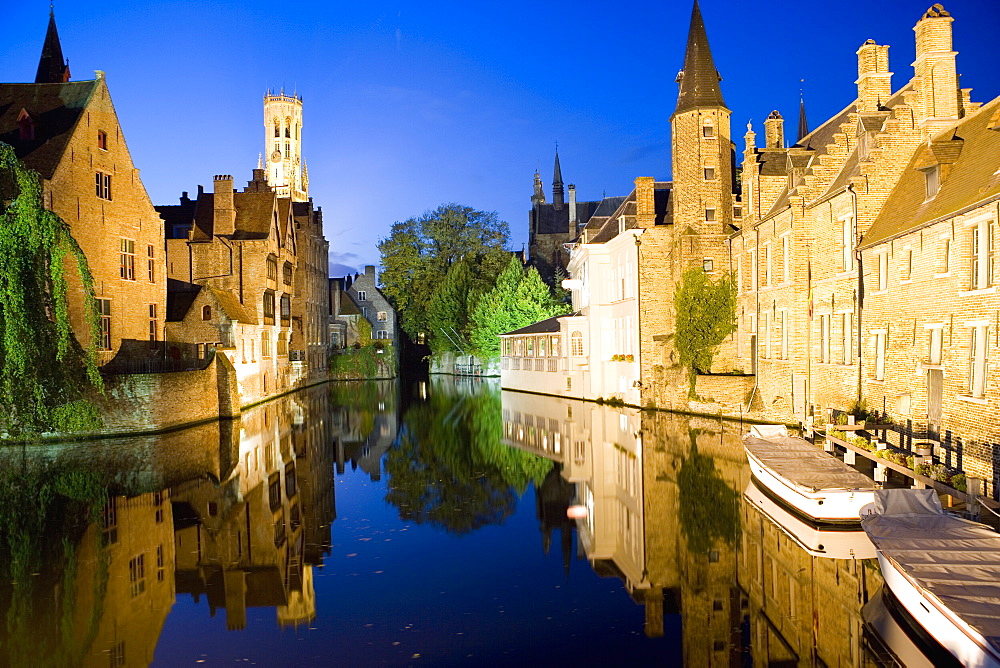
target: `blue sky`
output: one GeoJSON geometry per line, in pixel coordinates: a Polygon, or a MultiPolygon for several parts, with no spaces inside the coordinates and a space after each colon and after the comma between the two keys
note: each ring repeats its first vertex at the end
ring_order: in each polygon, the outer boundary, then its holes
{"type": "MultiPolygon", "coordinates": [[[[675,76],[682,63],[691,4],[661,1],[548,3],[511,0],[502,3],[416,2],[347,3],[310,0],[289,3],[178,0],[153,2],[60,0],[56,5],[57,23],[74,79],[92,78],[94,69],[104,70],[134,159],[154,203],[166,204],[222,172],[247,181],[263,146],[262,93],[269,87],[296,90],[304,97],[303,151],[310,169],[310,192],[324,211],[333,274],[379,262],[376,244],[393,223],[450,201],[497,212],[511,224],[513,249],[527,241],[526,221],[534,169],[539,168],[549,193],[554,145],[558,141],[565,182],[576,184],[580,200],[628,192],[636,176],[670,177],[669,117],[676,100],[675,76]]],[[[888,45],[894,89],[912,76],[913,27],[930,0],[837,3],[796,1],[702,0],[702,10],[741,151],[743,127],[752,118],[757,130],[771,109],[778,109],[794,128],[802,78],[811,127],[837,112],[855,97],[856,50],[868,37],[888,45]]],[[[973,100],[985,102],[1000,94],[1000,74],[993,48],[1000,12],[997,0],[952,0],[943,4],[952,13],[961,84],[973,88],[973,100]]],[[[47,2],[15,2],[4,8],[6,31],[0,47],[0,81],[33,81],[47,20],[47,2]]]]}

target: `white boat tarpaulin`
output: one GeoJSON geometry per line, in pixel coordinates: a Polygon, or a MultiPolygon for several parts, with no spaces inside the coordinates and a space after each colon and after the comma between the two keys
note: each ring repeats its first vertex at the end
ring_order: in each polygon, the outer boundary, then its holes
{"type": "Polygon", "coordinates": [[[804,439],[786,436],[776,436],[765,439],[753,437],[752,433],[744,438],[745,448],[766,467],[789,482],[814,493],[824,490],[857,490],[872,491],[875,487],[873,480],[847,465],[835,457],[821,450],[804,439]]]}
{"type": "Polygon", "coordinates": [[[1000,652],[1000,535],[984,525],[945,514],[934,490],[878,490],[875,494],[876,513],[863,518],[862,525],[877,548],[894,562],[914,581],[981,634],[1000,652]],[[878,514],[879,509],[885,509],[889,514],[878,514]]]}

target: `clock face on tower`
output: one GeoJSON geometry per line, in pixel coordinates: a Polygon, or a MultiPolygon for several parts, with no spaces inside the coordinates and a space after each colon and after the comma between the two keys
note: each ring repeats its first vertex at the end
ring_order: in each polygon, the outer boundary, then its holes
{"type": "Polygon", "coordinates": [[[273,162],[279,162],[281,159],[281,152],[278,150],[276,150],[271,153],[270,160],[273,162]]]}

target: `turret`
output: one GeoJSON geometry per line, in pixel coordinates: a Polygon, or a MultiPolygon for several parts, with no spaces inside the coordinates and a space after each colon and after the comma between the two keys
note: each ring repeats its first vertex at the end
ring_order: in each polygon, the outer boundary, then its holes
{"type": "Polygon", "coordinates": [[[562,180],[560,163],[559,159],[558,150],[556,150],[554,165],[554,171],[552,187],[553,195],[553,202],[554,208],[558,210],[562,208],[564,204],[564,185],[562,180]]]}
{"type": "Polygon", "coordinates": [[[960,117],[960,95],[956,65],[956,52],[952,50],[952,16],[939,4],[935,4],[923,15],[914,28],[916,39],[916,58],[913,64],[920,94],[917,121],[930,137],[960,117]]]}
{"type": "Polygon", "coordinates": [[[64,59],[54,17],[54,11],[50,6],[50,14],[48,26],[38,67],[36,74],[35,83],[63,83],[69,81],[70,75],[68,60],[64,59]]]}
{"type": "Polygon", "coordinates": [[[295,93],[289,96],[282,90],[277,93],[269,90],[264,97],[264,113],[266,174],[269,185],[275,190],[279,197],[289,197],[294,201],[308,201],[308,177],[305,171],[301,140],[303,99],[295,93]]]}

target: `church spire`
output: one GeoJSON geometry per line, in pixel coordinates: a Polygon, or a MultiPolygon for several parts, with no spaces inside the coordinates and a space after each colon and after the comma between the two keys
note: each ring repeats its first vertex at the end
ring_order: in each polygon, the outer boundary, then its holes
{"type": "Polygon", "coordinates": [[[69,81],[70,73],[68,62],[64,59],[54,17],[54,11],[50,5],[50,16],[46,35],[34,83],[63,83],[69,81]]]}
{"type": "Polygon", "coordinates": [[[561,174],[561,170],[558,152],[558,147],[556,147],[554,166],[554,172],[552,185],[553,191],[553,205],[558,209],[562,207],[564,203],[564,186],[561,174]]]}
{"type": "Polygon", "coordinates": [[[694,0],[683,69],[678,75],[679,91],[675,114],[700,107],[725,107],[720,86],[721,77],[715,67],[698,1],[694,0]]]}
{"type": "Polygon", "coordinates": [[[797,142],[801,142],[804,137],[809,134],[809,129],[804,102],[804,98],[801,88],[800,90],[800,104],[798,124],[798,131],[797,142]]]}

